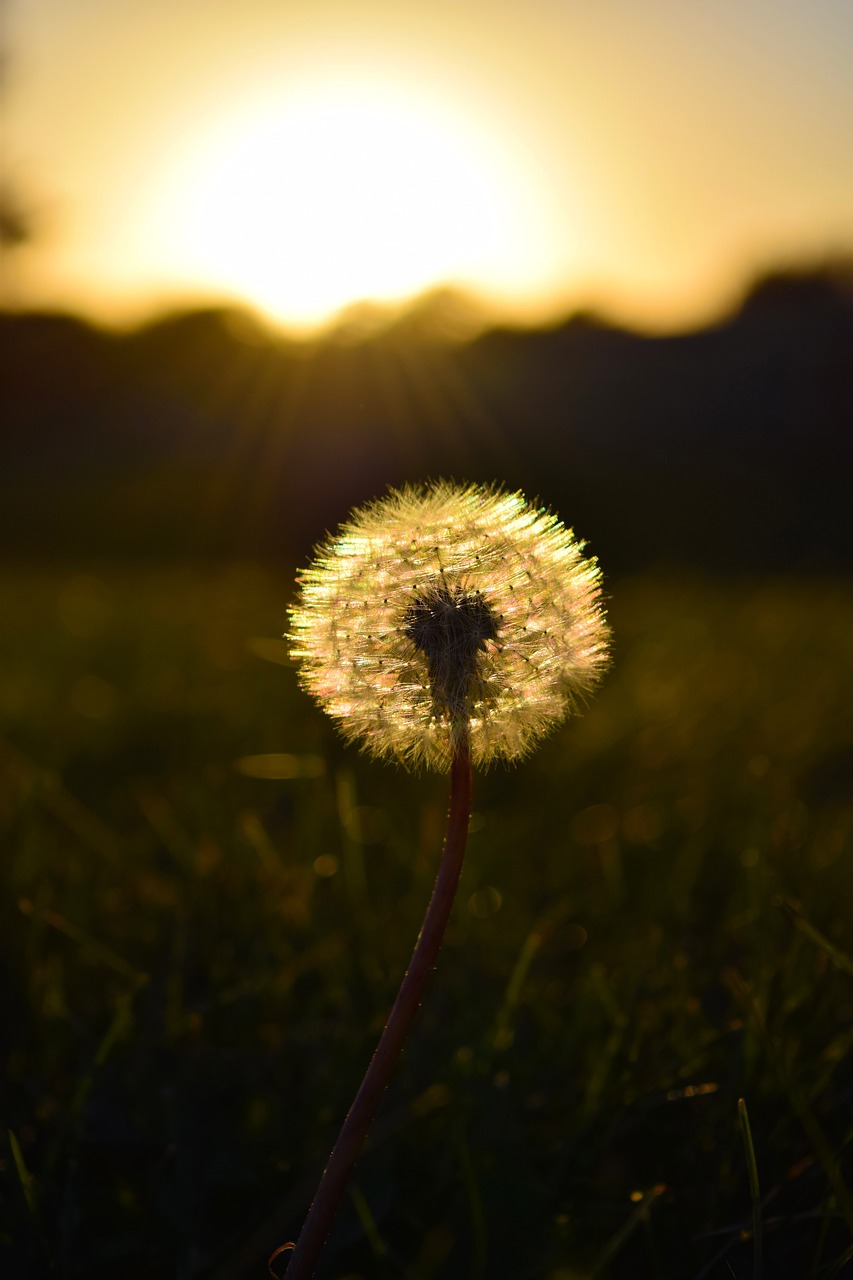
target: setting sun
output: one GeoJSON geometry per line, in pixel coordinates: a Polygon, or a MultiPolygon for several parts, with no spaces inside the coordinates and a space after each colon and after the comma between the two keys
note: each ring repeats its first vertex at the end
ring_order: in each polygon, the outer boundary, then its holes
{"type": "Polygon", "coordinates": [[[390,83],[382,86],[337,81],[255,100],[206,125],[206,132],[174,157],[170,178],[162,185],[159,212],[176,266],[211,286],[248,299],[275,319],[310,326],[357,299],[394,300],[448,280],[476,287],[496,283],[510,289],[530,267],[529,243],[536,244],[536,210],[525,206],[526,183],[492,140],[461,114],[390,83]]]}
{"type": "Polygon", "coordinates": [[[30,221],[0,288],[5,305],[74,308],[109,322],[133,322],[165,306],[248,304],[284,326],[313,331],[355,300],[395,301],[446,285],[471,293],[490,316],[541,324],[583,306],[647,328],[695,324],[731,305],[748,277],[767,266],[845,251],[853,224],[849,71],[853,8],[834,0],[816,18],[808,5],[787,11],[783,22],[771,0],[721,13],[712,3],[578,6],[491,0],[317,1],[303,6],[248,0],[211,6],[180,0],[165,5],[89,0],[82,6],[46,0],[11,6],[6,37],[14,73],[4,81],[4,184],[30,221]]]}

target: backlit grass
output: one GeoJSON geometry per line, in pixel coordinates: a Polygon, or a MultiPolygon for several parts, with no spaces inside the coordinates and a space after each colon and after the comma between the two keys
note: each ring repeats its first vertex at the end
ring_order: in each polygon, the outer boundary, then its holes
{"type": "MultiPolygon", "coordinates": [[[[853,821],[853,594],[845,584],[776,581],[732,584],[649,575],[613,585],[614,667],[595,702],[518,768],[477,777],[469,856],[441,963],[325,1254],[321,1275],[382,1280],[545,1280],[754,1277],[756,1223],[765,1277],[841,1277],[853,1231],[853,894],[850,862],[853,821]]],[[[262,1277],[272,1248],[294,1235],[410,954],[437,864],[446,803],[445,781],[361,760],[298,689],[281,641],[292,575],[238,564],[219,569],[2,569],[0,648],[3,1027],[8,1042],[0,1258],[11,1277],[262,1277]]]]}

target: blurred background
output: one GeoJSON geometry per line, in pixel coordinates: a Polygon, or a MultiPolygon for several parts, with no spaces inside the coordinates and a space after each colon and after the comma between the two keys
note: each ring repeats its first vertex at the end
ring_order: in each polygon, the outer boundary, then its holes
{"type": "Polygon", "coordinates": [[[123,4],[3,0],[3,387],[7,410],[1,523],[5,541],[21,551],[300,555],[354,504],[400,481],[444,473],[527,488],[575,522],[614,572],[665,558],[729,569],[847,566],[852,548],[843,512],[853,404],[850,368],[853,208],[851,51],[853,16],[844,0],[825,0],[810,13],[798,5],[604,4],[593,14],[572,3],[371,4],[123,4]]]}
{"type": "Polygon", "coordinates": [[[518,487],[558,511],[601,560],[614,627],[615,666],[598,702],[515,772],[480,779],[469,869],[434,992],[328,1255],[324,1276],[560,1280],[597,1276],[758,1277],[754,1186],[736,1100],[746,1097],[761,1182],[764,1264],[773,1276],[841,1276],[850,1262],[853,1015],[850,858],[853,701],[850,482],[853,453],[853,9],[846,0],[735,0],[379,2],[0,0],[0,245],[0,488],[2,917],[9,1141],[0,1151],[0,1247],[11,1275],[242,1276],[295,1231],[410,952],[442,839],[443,783],[360,762],[299,692],[281,639],[295,571],[327,529],[388,486],[438,476],[518,487]]]}

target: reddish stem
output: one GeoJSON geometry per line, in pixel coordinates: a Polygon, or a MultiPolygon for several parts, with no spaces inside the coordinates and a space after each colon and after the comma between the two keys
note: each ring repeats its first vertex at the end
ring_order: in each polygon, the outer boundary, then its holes
{"type": "Polygon", "coordinates": [[[443,851],[436,881],[412,958],[367,1071],[348,1113],[320,1181],[308,1214],[286,1270],[286,1280],[310,1280],[365,1136],[378,1108],[414,1016],[421,1002],[428,978],[435,965],[452,907],[464,859],[471,800],[471,764],[468,743],[464,742],[457,748],[451,767],[451,791],[449,815],[443,851]]]}

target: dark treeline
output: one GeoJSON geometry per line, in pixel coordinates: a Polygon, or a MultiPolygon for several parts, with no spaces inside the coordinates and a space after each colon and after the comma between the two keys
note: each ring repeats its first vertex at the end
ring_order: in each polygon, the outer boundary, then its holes
{"type": "Polygon", "coordinates": [[[538,496],[576,526],[614,574],[664,560],[722,571],[851,570],[853,562],[849,509],[853,434],[853,290],[849,266],[806,273],[777,273],[758,282],[735,313],[710,329],[654,338],[621,330],[587,314],[544,331],[492,329],[461,342],[442,328],[450,300],[444,296],[373,332],[350,324],[319,342],[296,344],[262,332],[244,316],[223,309],[172,314],[127,334],[107,333],[66,315],[20,314],[0,316],[0,386],[3,398],[3,462],[0,471],[0,537],[11,553],[36,556],[169,555],[305,556],[310,545],[358,503],[404,481],[436,476],[498,481],[538,496]]]}

